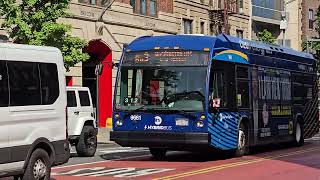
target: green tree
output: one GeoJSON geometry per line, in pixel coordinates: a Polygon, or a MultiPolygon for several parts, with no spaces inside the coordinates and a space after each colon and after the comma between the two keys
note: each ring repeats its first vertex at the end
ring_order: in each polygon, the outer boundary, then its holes
{"type": "Polygon", "coordinates": [[[17,3],[16,0],[0,0],[0,14],[4,19],[2,26],[4,28],[8,31],[10,38],[12,38],[15,43],[43,46],[51,46],[59,48],[62,52],[64,59],[65,66],[67,70],[79,62],[89,60],[89,55],[81,50],[87,45],[86,41],[78,37],[70,36],[72,28],[70,25],[56,22],[60,18],[71,16],[67,12],[69,6],[70,0],[24,0],[20,3],[17,3]]]}
{"type": "Polygon", "coordinates": [[[258,41],[260,41],[266,43],[272,44],[276,44],[276,38],[272,35],[271,31],[270,33],[267,29],[262,30],[264,31],[258,32],[258,41]]]}

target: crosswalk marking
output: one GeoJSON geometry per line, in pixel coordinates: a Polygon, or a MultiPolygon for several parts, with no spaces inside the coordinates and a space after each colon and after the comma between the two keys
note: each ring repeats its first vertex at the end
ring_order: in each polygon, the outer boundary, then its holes
{"type": "MultiPolygon", "coordinates": [[[[97,149],[97,151],[98,153],[107,154],[119,153],[130,152],[146,152],[150,150],[147,148],[140,148],[124,147],[118,147],[116,148],[111,148],[97,149]]],[[[77,153],[75,149],[73,147],[70,152],[73,154],[76,154],[77,153]]]]}

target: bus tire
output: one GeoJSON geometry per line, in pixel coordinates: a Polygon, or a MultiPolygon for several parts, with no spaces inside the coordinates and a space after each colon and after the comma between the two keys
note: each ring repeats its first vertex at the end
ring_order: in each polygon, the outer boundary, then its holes
{"type": "Polygon", "coordinates": [[[239,128],[238,135],[238,144],[237,148],[234,153],[234,154],[236,157],[240,157],[245,155],[248,154],[249,150],[248,143],[249,145],[248,133],[248,129],[245,123],[241,123],[239,128]]]}
{"type": "Polygon", "coordinates": [[[30,158],[24,173],[22,179],[25,180],[37,180],[39,179],[44,180],[48,180],[50,179],[51,169],[51,164],[50,159],[48,154],[45,150],[41,149],[36,149],[32,154],[30,158]]]}
{"type": "Polygon", "coordinates": [[[161,160],[165,158],[167,150],[166,149],[158,148],[149,148],[150,152],[155,159],[157,160],[161,160]]]}
{"type": "Polygon", "coordinates": [[[97,147],[97,139],[96,130],[91,126],[84,126],[80,136],[77,144],[76,145],[76,149],[78,156],[83,157],[93,157],[95,154],[97,147]]]}
{"type": "Polygon", "coordinates": [[[302,125],[301,121],[298,120],[295,127],[294,136],[294,141],[293,145],[296,146],[302,146],[304,143],[304,132],[303,123],[302,125]]]}

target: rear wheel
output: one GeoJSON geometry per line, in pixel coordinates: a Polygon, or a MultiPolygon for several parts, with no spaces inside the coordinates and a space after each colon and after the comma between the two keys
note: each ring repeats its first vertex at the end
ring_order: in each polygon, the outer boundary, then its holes
{"type": "Polygon", "coordinates": [[[51,165],[48,153],[42,149],[36,149],[32,154],[27,165],[26,169],[22,178],[24,180],[49,180],[50,178],[51,169],[51,165]]]}
{"type": "Polygon", "coordinates": [[[76,149],[78,156],[85,157],[91,157],[95,154],[97,146],[97,134],[95,128],[91,126],[84,126],[80,136],[79,139],[78,143],[76,145],[76,149]]]}
{"type": "Polygon", "coordinates": [[[294,141],[294,145],[297,146],[302,146],[304,143],[304,134],[303,123],[302,125],[301,121],[297,121],[295,128],[294,135],[295,140],[294,141]]]}
{"type": "Polygon", "coordinates": [[[164,159],[166,155],[167,150],[166,149],[158,148],[149,148],[150,152],[155,159],[160,160],[164,159]]]}
{"type": "Polygon", "coordinates": [[[248,130],[244,123],[241,123],[239,128],[238,135],[238,144],[237,148],[234,153],[236,157],[240,157],[244,155],[248,154],[249,150],[248,145],[248,130]]]}

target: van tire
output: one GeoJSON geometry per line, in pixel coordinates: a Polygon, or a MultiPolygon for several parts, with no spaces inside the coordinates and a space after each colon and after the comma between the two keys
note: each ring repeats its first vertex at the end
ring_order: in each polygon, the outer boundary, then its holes
{"type": "Polygon", "coordinates": [[[50,159],[48,154],[45,150],[41,149],[36,149],[32,154],[28,162],[27,166],[23,175],[22,180],[48,180],[50,179],[51,169],[51,164],[50,159]],[[37,173],[38,171],[38,174],[34,174],[34,170],[36,170],[37,173]],[[39,170],[37,171],[36,169],[38,168],[41,168],[39,172],[39,170]]]}
{"type": "Polygon", "coordinates": [[[76,149],[78,156],[83,157],[93,157],[95,154],[97,146],[97,133],[95,128],[91,126],[84,126],[83,128],[77,144],[76,145],[76,149]]]}

